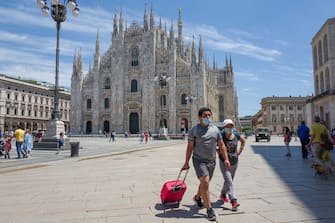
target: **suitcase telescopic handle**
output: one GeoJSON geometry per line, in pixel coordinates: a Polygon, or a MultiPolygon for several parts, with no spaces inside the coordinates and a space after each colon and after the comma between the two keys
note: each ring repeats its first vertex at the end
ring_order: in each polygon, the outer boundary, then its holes
{"type": "Polygon", "coordinates": [[[181,176],[181,173],[184,171],[186,171],[183,179],[182,183],[184,183],[187,175],[188,174],[188,170],[190,169],[181,169],[179,172],[177,179],[176,179],[174,187],[178,186],[177,185],[177,183],[181,176]]]}

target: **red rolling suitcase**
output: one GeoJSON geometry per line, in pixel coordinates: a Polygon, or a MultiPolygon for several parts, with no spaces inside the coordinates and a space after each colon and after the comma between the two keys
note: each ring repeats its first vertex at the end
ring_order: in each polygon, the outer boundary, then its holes
{"type": "Polygon", "coordinates": [[[184,171],[182,170],[181,169],[176,180],[165,182],[161,190],[161,195],[160,193],[162,205],[164,209],[164,214],[166,208],[171,208],[171,209],[180,207],[179,206],[180,202],[182,199],[187,187],[185,181],[188,171],[188,169],[187,169],[184,176],[183,180],[180,179],[181,173],[184,171]]]}

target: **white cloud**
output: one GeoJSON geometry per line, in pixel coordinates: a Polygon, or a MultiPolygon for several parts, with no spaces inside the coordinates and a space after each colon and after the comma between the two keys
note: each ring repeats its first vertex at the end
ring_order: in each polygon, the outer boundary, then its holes
{"type": "Polygon", "coordinates": [[[235,71],[235,76],[238,77],[248,80],[254,81],[258,81],[259,79],[258,75],[255,74],[250,72],[243,72],[235,71]]]}

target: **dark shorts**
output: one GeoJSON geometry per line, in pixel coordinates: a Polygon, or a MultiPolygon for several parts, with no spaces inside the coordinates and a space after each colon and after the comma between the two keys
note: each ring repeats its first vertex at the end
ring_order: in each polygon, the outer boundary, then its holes
{"type": "Polygon", "coordinates": [[[206,161],[204,162],[194,158],[193,156],[192,161],[193,159],[193,163],[197,177],[199,178],[203,176],[210,176],[208,177],[212,178],[214,172],[215,166],[216,165],[215,161],[211,162],[206,161]]]}

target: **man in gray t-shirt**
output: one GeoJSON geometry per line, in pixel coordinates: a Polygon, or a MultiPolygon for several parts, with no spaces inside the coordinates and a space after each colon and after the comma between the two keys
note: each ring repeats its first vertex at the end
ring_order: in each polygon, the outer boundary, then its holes
{"type": "Polygon", "coordinates": [[[211,124],[211,119],[212,113],[210,109],[206,107],[202,107],[204,108],[200,108],[198,113],[200,124],[196,125],[189,131],[185,162],[182,169],[189,169],[189,161],[192,155],[193,165],[195,169],[196,174],[200,182],[197,194],[193,197],[199,208],[203,207],[202,199],[203,199],[207,210],[208,219],[212,221],[216,220],[215,214],[211,206],[209,188],[209,184],[214,172],[216,156],[216,148],[218,144],[219,149],[219,153],[223,155],[225,159],[225,164],[229,169],[230,165],[226,148],[224,145],[221,134],[218,128],[211,124]]]}

